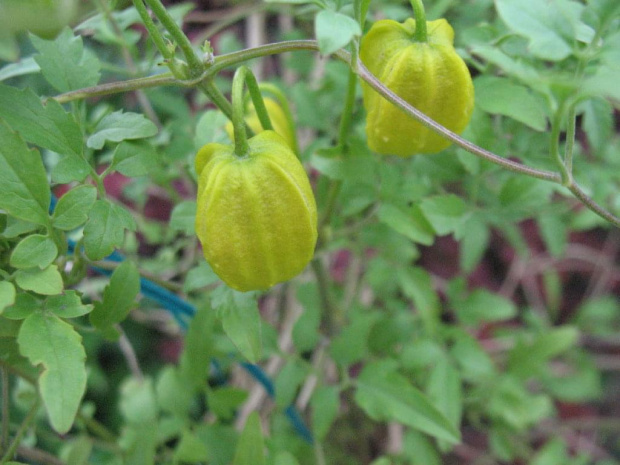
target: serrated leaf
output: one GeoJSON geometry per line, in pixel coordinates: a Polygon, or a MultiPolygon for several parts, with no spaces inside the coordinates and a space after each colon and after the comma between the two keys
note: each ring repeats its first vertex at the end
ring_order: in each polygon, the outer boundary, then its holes
{"type": "Polygon", "coordinates": [[[96,85],[100,77],[100,62],[89,50],[84,49],[81,36],[74,36],[70,28],[65,28],[55,40],[51,41],[45,40],[33,35],[30,36],[32,43],[40,53],[34,57],[41,69],[42,74],[50,84],[60,92],[66,92],[96,85]]]}
{"type": "Polygon", "coordinates": [[[104,289],[102,302],[96,302],[93,310],[90,314],[90,321],[95,327],[103,329],[110,327],[124,320],[135,304],[135,299],[140,289],[140,276],[135,266],[130,262],[126,261],[121,264],[112,274],[109,285],[104,289]]]}
{"type": "Polygon", "coordinates": [[[97,126],[94,133],[87,139],[87,146],[96,149],[102,149],[106,141],[116,142],[120,142],[125,140],[138,139],[154,136],[157,132],[157,128],[155,124],[140,114],[134,113],[124,113],[121,109],[108,115],[101,120],[97,126]]]}
{"type": "Polygon", "coordinates": [[[115,149],[112,166],[115,170],[129,177],[135,177],[144,176],[150,173],[158,164],[158,153],[151,144],[143,141],[124,141],[115,149]]]}
{"type": "Polygon", "coordinates": [[[116,246],[120,246],[123,242],[124,238],[124,233],[126,229],[135,230],[136,226],[135,221],[131,215],[122,207],[103,200],[97,200],[91,209],[88,216],[88,221],[84,229],[84,243],[86,255],[92,260],[98,260],[102,259],[111,253],[116,246]]]}
{"type": "Polygon", "coordinates": [[[13,304],[5,309],[3,313],[4,317],[11,320],[21,320],[26,318],[36,311],[42,308],[42,302],[33,296],[27,293],[20,293],[16,295],[13,304]]]}
{"type": "Polygon", "coordinates": [[[420,207],[428,220],[439,236],[457,232],[465,219],[467,207],[463,200],[455,195],[451,194],[441,195],[426,198],[421,202],[420,207]]]}
{"type": "Polygon", "coordinates": [[[340,13],[330,10],[322,10],[317,15],[315,19],[315,33],[318,43],[320,52],[324,55],[328,55],[347,45],[354,37],[361,35],[361,29],[358,23],[350,17],[340,13]]]}
{"type": "Polygon", "coordinates": [[[69,290],[59,295],[49,297],[45,302],[45,307],[46,311],[50,312],[61,318],[74,318],[85,315],[92,311],[94,305],[88,304],[83,304],[81,299],[77,292],[72,290],[69,290]]]}
{"type": "Polygon", "coordinates": [[[386,224],[399,233],[415,242],[425,245],[432,245],[434,238],[434,230],[418,206],[414,206],[407,212],[391,204],[382,204],[378,212],[378,217],[380,221],[386,224]]]}
{"type": "Polygon", "coordinates": [[[88,213],[94,204],[97,196],[97,192],[95,186],[83,185],[72,189],[65,194],[59,199],[54,211],[52,219],[52,223],[55,228],[67,231],[77,228],[86,222],[88,217],[88,213]]]}
{"type": "Polygon", "coordinates": [[[239,440],[232,465],[265,465],[264,441],[260,423],[260,418],[257,412],[252,412],[247,419],[239,440]]]}
{"type": "Polygon", "coordinates": [[[29,316],[22,324],[18,337],[18,342],[21,354],[28,358],[33,365],[42,365],[44,370],[39,377],[38,386],[51,424],[55,431],[62,434],[67,433],[72,425],[86,387],[86,373],[85,362],[86,356],[82,343],[82,338],[71,326],[54,315],[37,312],[29,316]]]}
{"type": "Polygon", "coordinates": [[[184,232],[186,235],[191,236],[195,234],[195,222],[197,205],[195,201],[182,201],[173,208],[170,219],[169,226],[174,230],[184,232]]]}
{"type": "Polygon", "coordinates": [[[452,424],[430,401],[425,395],[411,384],[406,378],[395,371],[393,364],[385,362],[375,362],[366,365],[356,382],[355,402],[371,417],[376,420],[395,421],[428,434],[438,439],[442,439],[452,444],[460,442],[460,433],[452,424]]]}
{"type": "Polygon", "coordinates": [[[26,269],[17,271],[15,275],[15,281],[19,287],[25,290],[29,290],[44,295],[53,295],[60,294],[63,289],[63,282],[62,277],[56,265],[51,265],[42,270],[37,268],[26,269]]]}
{"type": "Polygon", "coordinates": [[[490,76],[483,76],[478,78],[474,81],[476,98],[474,103],[487,113],[507,116],[516,120],[538,131],[544,131],[547,127],[547,120],[540,100],[538,99],[524,86],[513,83],[509,79],[490,76]]]}
{"type": "Polygon", "coordinates": [[[0,119],[0,178],[0,207],[13,216],[31,222],[47,226],[49,222],[48,212],[51,196],[45,169],[38,151],[30,149],[18,134],[12,131],[10,127],[4,121],[0,119]]]}
{"type": "Polygon", "coordinates": [[[231,289],[225,286],[221,286],[211,293],[213,308],[217,311],[217,316],[221,321],[225,332],[243,356],[247,358],[250,362],[255,363],[260,359],[262,350],[261,333],[261,321],[255,296],[250,293],[242,293],[231,289]]]}
{"type": "Polygon", "coordinates": [[[13,284],[7,281],[2,281],[0,284],[0,314],[2,314],[5,308],[10,306],[14,304],[15,300],[16,294],[15,288],[13,284]]]}
{"type": "Polygon", "coordinates": [[[51,238],[47,236],[37,234],[33,234],[20,241],[11,254],[10,261],[11,266],[18,268],[30,268],[37,267],[43,269],[50,265],[56,258],[58,254],[57,246],[51,238]]]}
{"type": "Polygon", "coordinates": [[[577,40],[589,43],[594,35],[594,31],[580,20],[584,6],[572,0],[550,0],[542,2],[535,0],[495,0],[497,10],[501,18],[512,30],[529,39],[531,52],[538,58],[556,61],[564,59],[572,53],[572,43],[577,40]]]}
{"type": "Polygon", "coordinates": [[[65,111],[59,103],[52,99],[43,104],[37,95],[30,89],[21,90],[8,86],[0,84],[0,118],[4,118],[14,130],[18,131],[21,136],[28,142],[61,154],[70,155],[82,159],[83,145],[83,137],[79,126],[73,116],[65,111]]]}

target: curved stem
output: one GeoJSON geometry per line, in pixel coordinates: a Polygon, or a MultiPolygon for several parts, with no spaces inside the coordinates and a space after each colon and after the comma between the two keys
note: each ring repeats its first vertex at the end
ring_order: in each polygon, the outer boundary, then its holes
{"type": "Polygon", "coordinates": [[[416,24],[414,35],[414,40],[417,42],[427,42],[427,29],[426,16],[422,0],[410,0],[410,3],[414,11],[415,20],[416,24]]]}
{"type": "Polygon", "coordinates": [[[168,48],[162,35],[149,14],[142,0],[133,0],[134,6],[138,12],[149,34],[149,35],[164,58],[168,60],[173,58],[173,54],[168,48]]]}
{"type": "Polygon", "coordinates": [[[562,185],[567,186],[571,185],[571,176],[560,154],[559,148],[561,128],[561,124],[565,111],[565,102],[562,100],[555,113],[552,123],[552,127],[550,149],[551,155],[561,174],[562,185]]]}
{"type": "Polygon", "coordinates": [[[245,106],[243,97],[245,77],[250,70],[244,66],[237,69],[233,78],[232,89],[232,120],[234,132],[234,151],[237,156],[243,157],[249,154],[249,148],[245,127],[244,114],[244,110],[245,106]]]}
{"type": "MultiPolygon", "coordinates": [[[[318,51],[318,43],[313,40],[296,40],[269,44],[250,49],[216,57],[213,64],[199,77],[193,80],[179,80],[169,76],[129,81],[84,89],[60,95],[55,99],[62,103],[98,95],[104,95],[137,89],[141,87],[152,87],[160,85],[171,85],[188,86],[200,84],[203,80],[211,78],[223,69],[240,64],[251,59],[282,53],[298,51],[318,51]]],[[[560,175],[553,172],[532,168],[497,155],[466,140],[438,123],[412,106],[388,89],[358,60],[357,64],[358,74],[367,84],[385,98],[421,124],[448,139],[465,150],[479,157],[513,172],[556,183],[562,184],[562,179],[560,175]]],[[[572,182],[567,187],[591,210],[620,228],[620,219],[600,206],[584,193],[576,183],[572,182]]],[[[338,50],[332,55],[337,59],[350,65],[350,53],[344,50],[338,50]]]]}
{"type": "Polygon", "coordinates": [[[198,86],[199,89],[203,91],[216,106],[219,110],[223,112],[229,120],[232,120],[233,115],[233,111],[231,103],[228,100],[214,84],[212,79],[208,79],[201,82],[198,86]]]}
{"type": "Polygon", "coordinates": [[[576,133],[576,111],[577,101],[570,104],[567,115],[567,126],[566,139],[564,160],[564,164],[569,174],[572,176],[573,160],[573,156],[576,133]]]}
{"type": "Polygon", "coordinates": [[[38,410],[39,406],[39,399],[37,398],[28,413],[26,417],[20,426],[11,444],[4,455],[0,461],[0,464],[4,464],[11,460],[15,453],[22,439],[28,428],[34,419],[38,410]]]}
{"type": "Polygon", "coordinates": [[[203,63],[194,51],[191,43],[187,37],[179,27],[163,5],[160,0],[146,0],[155,15],[170,34],[178,45],[186,58],[190,71],[190,77],[198,77],[204,71],[204,65],[203,63]]]}
{"type": "Polygon", "coordinates": [[[277,100],[284,113],[291,130],[291,134],[293,138],[293,148],[296,154],[299,154],[299,149],[295,121],[287,98],[280,88],[273,84],[261,82],[257,85],[262,92],[266,92],[272,94],[277,100]]]}
{"type": "Polygon", "coordinates": [[[245,76],[245,82],[247,86],[256,112],[263,130],[273,130],[273,127],[261,93],[259,85],[254,75],[249,68],[246,68],[245,76]]]}

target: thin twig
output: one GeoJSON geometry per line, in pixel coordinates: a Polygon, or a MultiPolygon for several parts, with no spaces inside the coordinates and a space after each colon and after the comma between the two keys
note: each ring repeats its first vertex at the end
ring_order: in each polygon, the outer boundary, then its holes
{"type": "Polygon", "coordinates": [[[39,399],[37,398],[28,412],[26,416],[15,435],[11,444],[8,448],[6,452],[0,461],[0,465],[4,465],[5,463],[13,458],[22,439],[28,428],[35,417],[39,407],[39,399]]]}
{"type": "Polygon", "coordinates": [[[120,337],[118,343],[120,349],[124,356],[126,360],[133,377],[142,382],[144,379],[143,373],[141,369],[134,349],[130,342],[125,333],[120,326],[121,325],[116,325],[116,329],[120,332],[120,337]]]}

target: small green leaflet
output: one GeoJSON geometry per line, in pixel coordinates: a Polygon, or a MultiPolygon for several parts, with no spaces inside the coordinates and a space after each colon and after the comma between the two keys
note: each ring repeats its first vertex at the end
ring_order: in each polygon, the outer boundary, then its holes
{"type": "Polygon", "coordinates": [[[154,168],[158,166],[159,156],[156,150],[148,143],[144,141],[124,141],[115,150],[113,159],[112,168],[126,176],[131,177],[145,176],[154,168]]]}
{"type": "Polygon", "coordinates": [[[39,312],[35,312],[24,320],[17,339],[21,353],[30,360],[33,365],[43,365],[44,370],[39,378],[39,389],[52,426],[60,435],[68,432],[72,425],[86,387],[85,351],[82,345],[82,338],[73,328],[55,315],[39,312]]]}
{"type": "Polygon", "coordinates": [[[53,99],[47,101],[44,106],[37,95],[30,89],[20,90],[0,83],[0,118],[4,118],[13,129],[17,131],[28,142],[64,155],[75,157],[85,162],[82,157],[83,147],[83,139],[81,129],[72,115],[64,111],[61,105],[53,99]]]}
{"type": "Polygon", "coordinates": [[[59,199],[54,211],[52,219],[52,223],[54,227],[62,230],[68,231],[76,228],[87,222],[88,214],[95,202],[97,194],[95,186],[82,185],[74,188],[65,194],[59,199]]]}
{"type": "Polygon", "coordinates": [[[261,333],[261,321],[255,295],[251,293],[243,293],[235,291],[225,286],[219,286],[211,295],[213,308],[217,311],[217,316],[221,321],[225,332],[245,358],[255,364],[260,358],[262,350],[261,333]]]}
{"type": "Polygon", "coordinates": [[[7,281],[0,281],[0,313],[1,315],[5,308],[14,304],[16,295],[15,288],[13,284],[7,281]]]}
{"type": "Polygon", "coordinates": [[[319,46],[320,52],[324,55],[328,55],[347,45],[354,37],[361,35],[361,29],[358,23],[350,17],[340,13],[330,10],[323,10],[316,15],[315,24],[315,33],[319,46]]]}
{"type": "Polygon", "coordinates": [[[120,206],[104,200],[97,200],[91,209],[88,216],[88,221],[84,229],[84,243],[86,255],[92,260],[98,260],[102,259],[114,251],[115,246],[119,246],[123,243],[125,229],[135,230],[136,226],[135,220],[127,210],[120,206]]]}
{"type": "Polygon", "coordinates": [[[60,294],[63,289],[63,282],[62,277],[56,265],[51,265],[42,270],[38,268],[33,268],[16,271],[15,280],[17,285],[24,290],[29,290],[44,295],[53,295],[60,294]]]}
{"type": "Polygon", "coordinates": [[[44,40],[34,35],[30,36],[32,43],[40,53],[34,57],[43,75],[50,84],[60,92],[66,92],[96,85],[100,77],[100,62],[93,53],[84,49],[81,36],[74,36],[70,28],[65,28],[57,38],[52,41],[44,40]]]}
{"type": "Polygon", "coordinates": [[[257,412],[252,412],[247,419],[245,426],[238,443],[233,462],[233,465],[265,465],[264,441],[260,423],[260,418],[257,412]]]}
{"type": "Polygon", "coordinates": [[[87,146],[96,149],[102,149],[106,141],[117,142],[130,139],[139,139],[154,136],[157,132],[157,128],[154,123],[144,117],[143,115],[135,113],[124,113],[121,109],[108,115],[101,120],[97,126],[94,133],[87,139],[87,146]]]}
{"type": "Polygon", "coordinates": [[[90,314],[90,321],[96,328],[105,329],[123,321],[135,304],[135,299],[140,289],[140,276],[135,266],[131,262],[125,261],[114,271],[110,279],[109,285],[105,288],[101,302],[95,302],[94,310],[90,314]]]}
{"type": "Polygon", "coordinates": [[[389,362],[374,362],[366,365],[356,382],[355,402],[371,417],[376,420],[396,421],[403,424],[453,444],[460,442],[460,432],[430,401],[425,395],[411,384],[408,379],[396,372],[394,364],[389,362]]]}
{"type": "Polygon", "coordinates": [[[29,149],[23,139],[16,133],[0,118],[0,177],[0,209],[3,209],[11,215],[26,221],[44,225],[49,223],[48,211],[51,195],[45,169],[38,151],[29,149]]]}
{"type": "Polygon", "coordinates": [[[43,270],[54,261],[58,254],[58,250],[56,245],[52,239],[47,236],[38,234],[34,234],[26,237],[16,246],[10,258],[10,265],[16,268],[27,268],[38,267],[43,270]]]}

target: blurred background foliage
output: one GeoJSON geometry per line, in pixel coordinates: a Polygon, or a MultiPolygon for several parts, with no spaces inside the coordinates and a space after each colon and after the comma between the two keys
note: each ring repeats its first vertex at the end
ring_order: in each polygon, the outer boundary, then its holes
{"type": "MultiPolygon", "coordinates": [[[[169,86],[93,98],[66,106],[86,135],[97,134],[103,120],[118,110],[140,113],[156,127],[156,136],[88,143],[88,160],[101,176],[109,202],[135,219],[116,226],[123,240],[116,244],[134,268],[123,270],[128,280],[139,272],[194,304],[198,311],[186,330],[157,301],[130,293],[120,298],[131,310],[116,337],[83,316],[68,321],[82,335],[87,359],[88,384],[74,427],[62,436],[51,430],[42,409],[30,425],[18,451],[23,463],[110,464],[188,463],[351,464],[456,464],[611,465],[620,463],[620,232],[580,204],[564,187],[505,171],[454,146],[437,155],[397,159],[373,155],[366,146],[360,86],[346,153],[336,146],[348,75],[347,65],[315,53],[296,52],[251,61],[258,80],[272,83],[287,95],[294,111],[303,160],[311,178],[321,212],[333,208],[313,269],[260,297],[225,290],[203,259],[193,234],[195,183],[193,155],[207,141],[229,142],[224,117],[199,90],[169,86]],[[257,363],[274,382],[275,398],[242,368],[258,333],[263,346],[257,363]],[[267,454],[245,463],[242,455],[260,443],[252,411],[259,411],[267,454]],[[286,412],[293,404],[315,439],[309,443],[286,412]],[[248,347],[230,342],[230,324],[250,339],[248,347]],[[261,312],[262,333],[252,326],[253,307],[261,312]]],[[[614,212],[620,211],[620,149],[617,82],[620,75],[620,5],[616,1],[532,0],[427,0],[428,19],[446,17],[456,31],[455,45],[474,76],[477,108],[463,137],[493,152],[540,169],[558,170],[551,153],[556,138],[563,150],[575,120],[574,176],[594,199],[614,212]]],[[[129,1],[96,0],[68,6],[72,14],[53,27],[33,30],[54,43],[17,31],[17,13],[1,16],[16,28],[0,39],[0,78],[5,86],[34,90],[40,96],[162,72],[161,59],[129,1]],[[80,78],[74,87],[59,88],[53,61],[69,49],[78,55],[64,70],[80,78]],[[75,48],[74,33],[80,36],[84,51],[75,48]]],[[[353,4],[344,0],[255,3],[199,0],[164,3],[197,47],[208,39],[217,56],[275,41],[315,37],[315,17],[322,9],[353,16],[353,4]]],[[[2,435],[4,447],[33,406],[35,368],[11,351],[20,318],[0,314],[0,355],[9,435],[2,435]]],[[[60,254],[65,285],[79,291],[83,304],[106,305],[104,288],[123,294],[92,268],[121,269],[103,256],[92,258],[86,242],[86,254],[60,254]]],[[[59,197],[86,182],[69,159],[44,146],[41,150],[53,193],[59,197]]],[[[36,230],[18,218],[2,213],[0,263],[9,274],[9,257],[19,242],[36,230]]],[[[409,4],[391,0],[371,1],[365,29],[377,18],[402,20],[412,15],[409,4]]],[[[229,93],[232,70],[225,70],[214,81],[223,92],[229,93]]],[[[0,116],[11,123],[7,99],[0,100],[0,116]]],[[[80,242],[81,232],[67,234],[80,242]]]]}

